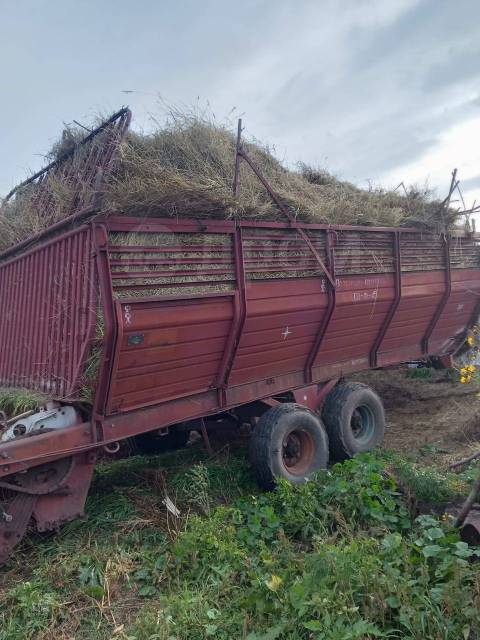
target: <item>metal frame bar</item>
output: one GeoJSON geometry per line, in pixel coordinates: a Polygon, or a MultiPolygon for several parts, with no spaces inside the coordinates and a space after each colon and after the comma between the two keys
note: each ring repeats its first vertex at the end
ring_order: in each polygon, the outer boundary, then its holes
{"type": "MultiPolygon", "coordinates": [[[[312,382],[313,376],[313,366],[320,350],[336,307],[336,288],[334,283],[332,284],[329,279],[328,296],[328,302],[326,310],[311,349],[308,355],[304,370],[304,378],[307,383],[312,382]]],[[[333,244],[331,237],[331,231],[327,231],[326,240],[326,247],[330,271],[335,278],[335,258],[333,244]]]]}
{"type": "Polygon", "coordinates": [[[24,181],[12,189],[6,196],[4,200],[6,202],[18,191],[24,187],[27,186],[45,174],[55,168],[74,155],[75,151],[89,142],[100,133],[109,125],[121,118],[125,116],[127,120],[126,128],[128,128],[131,118],[131,113],[128,107],[124,107],[112,115],[109,119],[105,121],[71,149],[24,181]]]}
{"type": "Polygon", "coordinates": [[[451,276],[450,247],[450,241],[447,235],[443,237],[444,242],[445,280],[445,291],[429,323],[421,342],[422,347],[422,351],[425,356],[429,356],[429,341],[434,330],[446,306],[451,294],[452,285],[451,276]]]}
{"type": "MultiPolygon", "coordinates": [[[[355,231],[364,233],[391,232],[414,233],[420,237],[431,238],[438,238],[438,234],[422,231],[414,227],[381,227],[354,225],[337,225],[292,221],[266,221],[244,220],[195,219],[149,218],[147,223],[145,219],[128,216],[115,215],[112,211],[112,215],[99,215],[95,220],[100,223],[104,223],[111,231],[128,232],[134,230],[141,232],[190,232],[223,233],[233,232],[237,227],[250,228],[304,229],[309,230],[355,231]]],[[[472,235],[464,232],[460,237],[469,237],[472,235]]]]}
{"type": "Polygon", "coordinates": [[[234,256],[236,272],[237,288],[237,296],[235,296],[234,309],[234,317],[232,323],[232,329],[231,336],[226,346],[222,359],[218,380],[219,390],[221,402],[221,406],[225,406],[227,402],[226,395],[226,391],[232,370],[234,366],[248,311],[248,305],[246,289],[246,282],[244,256],[243,252],[242,229],[238,228],[235,233],[234,238],[234,256]]]}
{"type": "Polygon", "coordinates": [[[112,361],[116,349],[118,328],[116,320],[108,248],[108,233],[106,227],[102,224],[92,224],[93,229],[100,296],[104,317],[105,332],[104,337],[104,342],[99,371],[99,375],[93,410],[93,419],[100,421],[105,414],[107,402],[109,398],[109,391],[112,369],[112,361]]]}
{"type": "Polygon", "coordinates": [[[394,275],[395,292],[393,300],[370,351],[369,358],[370,366],[373,368],[377,366],[378,352],[380,348],[387,331],[391,324],[401,300],[402,294],[402,270],[400,232],[394,232],[393,237],[393,246],[395,270],[394,275]]]}

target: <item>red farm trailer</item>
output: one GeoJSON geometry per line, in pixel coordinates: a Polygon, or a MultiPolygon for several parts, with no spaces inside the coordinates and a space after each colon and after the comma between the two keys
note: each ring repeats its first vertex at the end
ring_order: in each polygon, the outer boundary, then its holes
{"type": "MultiPolygon", "coordinates": [[[[269,488],[280,475],[297,483],[328,463],[329,455],[338,460],[375,447],[382,440],[385,423],[382,401],[369,387],[344,380],[350,373],[431,357],[448,358],[462,346],[479,313],[480,251],[474,234],[435,235],[412,228],[348,227],[301,223],[287,217],[284,222],[271,222],[132,218],[104,210],[80,190],[71,214],[36,237],[0,254],[0,386],[36,389],[52,399],[37,412],[5,421],[0,436],[0,559],[5,561],[32,521],[40,532],[82,515],[95,464],[101,450],[115,451],[122,440],[135,437],[145,450],[186,443],[190,429],[207,434],[209,426],[223,422],[252,423],[252,461],[260,483],[269,488]],[[97,355],[95,393],[91,404],[81,395],[85,367],[95,348],[97,355]]],[[[116,145],[128,126],[129,111],[123,110],[90,136],[104,135],[103,154],[85,154],[81,184],[98,184],[108,175],[116,145]]],[[[36,190],[37,205],[47,212],[51,202],[45,176],[62,171],[67,178],[71,152],[28,181],[36,190]]],[[[269,186],[238,143],[237,164],[247,161],[268,190],[269,186]]]]}

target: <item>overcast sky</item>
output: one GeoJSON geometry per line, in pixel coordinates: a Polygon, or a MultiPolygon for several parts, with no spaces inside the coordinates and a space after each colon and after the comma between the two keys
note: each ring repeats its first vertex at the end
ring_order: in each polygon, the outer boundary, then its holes
{"type": "Polygon", "coordinates": [[[288,162],[303,160],[327,169],[364,187],[369,181],[395,187],[400,181],[431,184],[443,198],[454,166],[458,168],[467,204],[480,199],[480,4],[477,0],[241,0],[114,0],[0,0],[0,66],[2,85],[0,108],[0,195],[43,164],[42,156],[61,132],[63,123],[75,119],[88,124],[98,112],[109,113],[128,103],[134,112],[134,127],[148,128],[150,113],[159,113],[158,96],[170,103],[209,104],[219,120],[231,112],[243,115],[247,133],[275,146],[277,156],[288,162]]]}

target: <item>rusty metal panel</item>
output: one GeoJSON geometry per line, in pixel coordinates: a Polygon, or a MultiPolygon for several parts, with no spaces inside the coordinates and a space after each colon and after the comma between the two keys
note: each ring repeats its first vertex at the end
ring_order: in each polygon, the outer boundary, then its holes
{"type": "Polygon", "coordinates": [[[242,223],[239,229],[227,222],[207,221],[137,221],[117,218],[108,222],[110,242],[109,248],[113,293],[117,300],[117,321],[119,326],[108,411],[120,412],[178,399],[178,410],[191,394],[217,392],[217,409],[264,396],[372,366],[372,349],[377,366],[422,357],[422,344],[429,326],[432,331],[430,352],[445,350],[446,340],[466,328],[476,297],[460,302],[468,287],[478,292],[478,270],[464,267],[472,257],[472,241],[461,244],[462,258],[457,257],[458,268],[452,265],[452,292],[446,297],[446,257],[444,239],[411,230],[335,228],[318,225],[302,225],[310,244],[290,226],[279,223],[242,223]],[[330,274],[324,272],[311,247],[329,267],[330,274]]]}
{"type": "Polygon", "coordinates": [[[480,298],[480,275],[478,269],[461,268],[452,270],[451,293],[430,338],[430,353],[438,355],[447,354],[453,350],[467,327],[480,298]]]}
{"type": "Polygon", "coordinates": [[[233,386],[294,371],[302,371],[309,352],[313,344],[319,322],[327,307],[326,285],[323,279],[317,278],[287,280],[248,281],[246,291],[248,302],[248,312],[239,346],[235,365],[231,373],[229,384],[233,386]]]}
{"type": "Polygon", "coordinates": [[[97,298],[94,265],[92,258],[91,231],[89,227],[82,227],[0,265],[0,307],[3,311],[0,317],[0,386],[25,387],[45,392],[54,397],[63,398],[74,394],[81,374],[95,325],[97,298]]]}
{"type": "MultiPolygon", "coordinates": [[[[0,264],[0,304],[5,313],[0,318],[0,384],[27,385],[62,398],[74,394],[94,329],[98,289],[102,296],[106,341],[94,413],[98,429],[65,432],[65,446],[74,437],[86,447],[200,416],[372,367],[372,352],[379,366],[422,357],[426,333],[430,355],[449,354],[458,346],[479,305],[480,271],[477,262],[479,248],[473,238],[452,238],[448,253],[443,239],[403,229],[366,229],[302,225],[306,238],[296,232],[296,223],[236,223],[225,221],[142,220],[105,217],[0,264]]],[[[45,440],[31,438],[33,448],[40,445],[45,456],[56,434],[45,440]]]]}
{"type": "Polygon", "coordinates": [[[337,290],[336,295],[337,300],[334,313],[313,367],[314,379],[318,379],[325,367],[337,363],[342,364],[347,368],[355,367],[366,368],[372,347],[388,314],[395,296],[395,286],[394,275],[390,273],[382,274],[371,273],[362,275],[346,275],[336,279],[337,290]]]}
{"type": "Polygon", "coordinates": [[[159,300],[155,302],[141,302],[134,299],[117,302],[117,318],[119,326],[119,334],[115,358],[113,382],[108,410],[113,413],[151,404],[184,395],[189,395],[207,390],[214,386],[231,326],[233,315],[233,295],[218,294],[214,296],[192,298],[188,300],[159,300]]]}
{"type": "Polygon", "coordinates": [[[384,338],[378,356],[378,365],[382,366],[422,358],[424,354],[422,342],[431,321],[444,295],[445,289],[445,277],[443,271],[424,271],[415,273],[410,271],[403,274],[402,283],[402,297],[394,317],[384,338]]]}

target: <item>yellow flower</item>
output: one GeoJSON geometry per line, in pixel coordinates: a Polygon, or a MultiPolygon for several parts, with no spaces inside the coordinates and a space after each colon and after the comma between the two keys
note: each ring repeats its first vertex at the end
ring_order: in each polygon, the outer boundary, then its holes
{"type": "Polygon", "coordinates": [[[463,376],[467,374],[467,367],[462,367],[460,370],[460,374],[463,376]]]}
{"type": "Polygon", "coordinates": [[[460,379],[460,383],[462,383],[462,384],[466,382],[466,378],[463,376],[461,376],[460,379]]]}
{"type": "Polygon", "coordinates": [[[469,345],[471,346],[473,345],[475,341],[474,342],[474,337],[471,335],[469,335],[466,340],[469,345]]]}
{"type": "Polygon", "coordinates": [[[476,368],[474,365],[469,365],[468,367],[468,371],[470,372],[474,372],[476,368]]]}
{"type": "Polygon", "coordinates": [[[277,592],[279,588],[283,581],[281,577],[276,575],[272,575],[270,579],[271,580],[265,581],[265,583],[269,590],[274,591],[272,592],[277,592]]]}

